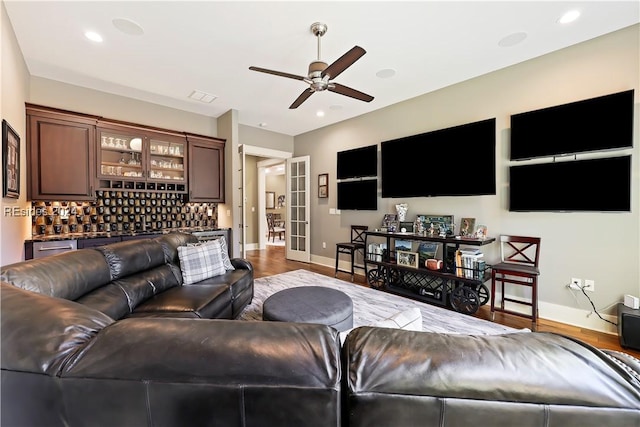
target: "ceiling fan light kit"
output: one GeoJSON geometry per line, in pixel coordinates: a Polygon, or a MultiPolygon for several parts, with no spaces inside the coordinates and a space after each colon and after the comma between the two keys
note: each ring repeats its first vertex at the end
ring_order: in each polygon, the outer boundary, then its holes
{"type": "Polygon", "coordinates": [[[371,102],[374,97],[346,86],[331,81],[335,78],[363,56],[366,52],[363,48],[356,46],[347,52],[330,65],[321,60],[321,37],[327,32],[328,28],[326,24],[316,22],[311,25],[310,29],[317,39],[317,60],[313,61],[309,64],[307,77],[267,69],[253,66],[248,69],[255,71],[303,81],[309,84],[309,88],[305,89],[291,105],[289,108],[294,109],[300,105],[314,93],[326,90],[366,102],[371,102]]]}

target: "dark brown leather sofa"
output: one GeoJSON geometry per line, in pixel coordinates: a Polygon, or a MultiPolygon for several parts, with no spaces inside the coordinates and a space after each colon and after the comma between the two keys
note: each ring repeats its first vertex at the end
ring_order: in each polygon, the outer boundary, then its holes
{"type": "Polygon", "coordinates": [[[495,336],[448,335],[366,327],[353,330],[341,348],[337,332],[328,326],[279,322],[247,322],[234,320],[253,296],[253,272],[248,261],[233,259],[235,270],[195,285],[181,285],[177,247],[193,239],[187,235],[174,234],[147,241],[122,242],[98,250],[88,249],[1,267],[1,423],[2,427],[44,426],[215,426],[225,427],[326,426],[427,426],[508,426],[543,427],[640,426],[640,365],[637,360],[618,352],[607,353],[559,335],[543,333],[518,333],[495,336]]]}

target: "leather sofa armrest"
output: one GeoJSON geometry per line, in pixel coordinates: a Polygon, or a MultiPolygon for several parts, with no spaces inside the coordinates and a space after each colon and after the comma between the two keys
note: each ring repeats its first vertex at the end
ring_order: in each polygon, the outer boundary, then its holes
{"type": "Polygon", "coordinates": [[[619,408],[640,410],[640,384],[626,375],[601,351],[558,334],[521,332],[499,335],[457,335],[363,327],[350,332],[343,348],[343,354],[349,395],[354,396],[389,395],[420,396],[466,399],[478,401],[493,401],[619,408]]]}
{"type": "Polygon", "coordinates": [[[232,265],[237,269],[244,269],[248,270],[253,271],[253,267],[251,263],[247,260],[242,258],[233,258],[230,260],[232,265]]]}

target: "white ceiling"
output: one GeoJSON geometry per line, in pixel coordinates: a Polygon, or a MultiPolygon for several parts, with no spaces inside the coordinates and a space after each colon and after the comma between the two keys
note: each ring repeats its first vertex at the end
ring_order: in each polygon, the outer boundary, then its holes
{"type": "Polygon", "coordinates": [[[572,45],[640,22],[640,1],[529,1],[492,2],[478,1],[354,1],[350,2],[270,1],[57,1],[3,0],[31,75],[47,78],[214,117],[233,109],[237,109],[240,123],[252,127],[266,122],[265,129],[289,135],[296,135],[353,117],[572,45]],[[376,97],[370,104],[327,91],[314,94],[295,111],[287,108],[308,85],[301,81],[250,71],[250,65],[306,76],[308,64],[317,57],[316,37],[310,31],[311,24],[318,21],[328,25],[328,32],[322,39],[322,59],[330,64],[357,44],[368,52],[334,81],[376,97]],[[125,18],[139,24],[144,35],[129,35],[117,29],[112,22],[114,18],[125,18]],[[572,8],[582,13],[576,22],[565,25],[557,23],[559,16],[572,8]],[[527,33],[524,41],[509,47],[499,47],[500,40],[516,33],[527,33]],[[207,104],[187,98],[195,90],[215,95],[217,99],[207,104]],[[88,30],[99,32],[105,40],[100,44],[87,40],[83,34],[88,30]],[[377,71],[391,68],[397,72],[393,78],[376,78],[377,71]],[[317,110],[325,111],[325,117],[316,117],[317,110]]]}

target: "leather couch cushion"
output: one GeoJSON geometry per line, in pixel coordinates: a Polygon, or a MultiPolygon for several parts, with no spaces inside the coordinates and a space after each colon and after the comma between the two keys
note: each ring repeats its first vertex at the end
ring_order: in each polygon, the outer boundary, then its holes
{"type": "Polygon", "coordinates": [[[143,316],[147,314],[172,313],[176,313],[188,316],[192,313],[194,317],[211,319],[220,318],[231,318],[231,293],[227,285],[199,285],[174,287],[146,301],[137,307],[133,312],[134,317],[143,316]]]}
{"type": "Polygon", "coordinates": [[[1,268],[0,280],[7,282],[17,287],[42,294],[72,300],[76,299],[89,292],[106,284],[111,280],[108,266],[102,254],[92,249],[83,249],[59,254],[54,256],[15,263],[1,268]]]}
{"type": "Polygon", "coordinates": [[[99,251],[104,255],[111,273],[111,280],[115,280],[165,264],[165,255],[161,244],[153,239],[147,240],[133,240],[116,243],[96,248],[99,251]]]}
{"type": "Polygon", "coordinates": [[[179,285],[169,266],[166,264],[155,268],[116,280],[77,300],[78,302],[91,307],[104,313],[115,319],[119,319],[129,314],[139,305],[150,298],[169,289],[179,285]]]}
{"type": "Polygon", "coordinates": [[[187,233],[173,232],[154,239],[162,246],[166,262],[176,265],[179,265],[179,261],[177,248],[181,246],[185,246],[190,243],[192,244],[198,242],[197,237],[187,233]]]}
{"type": "Polygon", "coordinates": [[[104,314],[75,302],[59,298],[55,298],[24,290],[3,282],[0,289],[2,311],[0,357],[3,370],[9,370],[57,375],[66,364],[67,360],[91,342],[98,332],[115,321],[104,314]]]}

